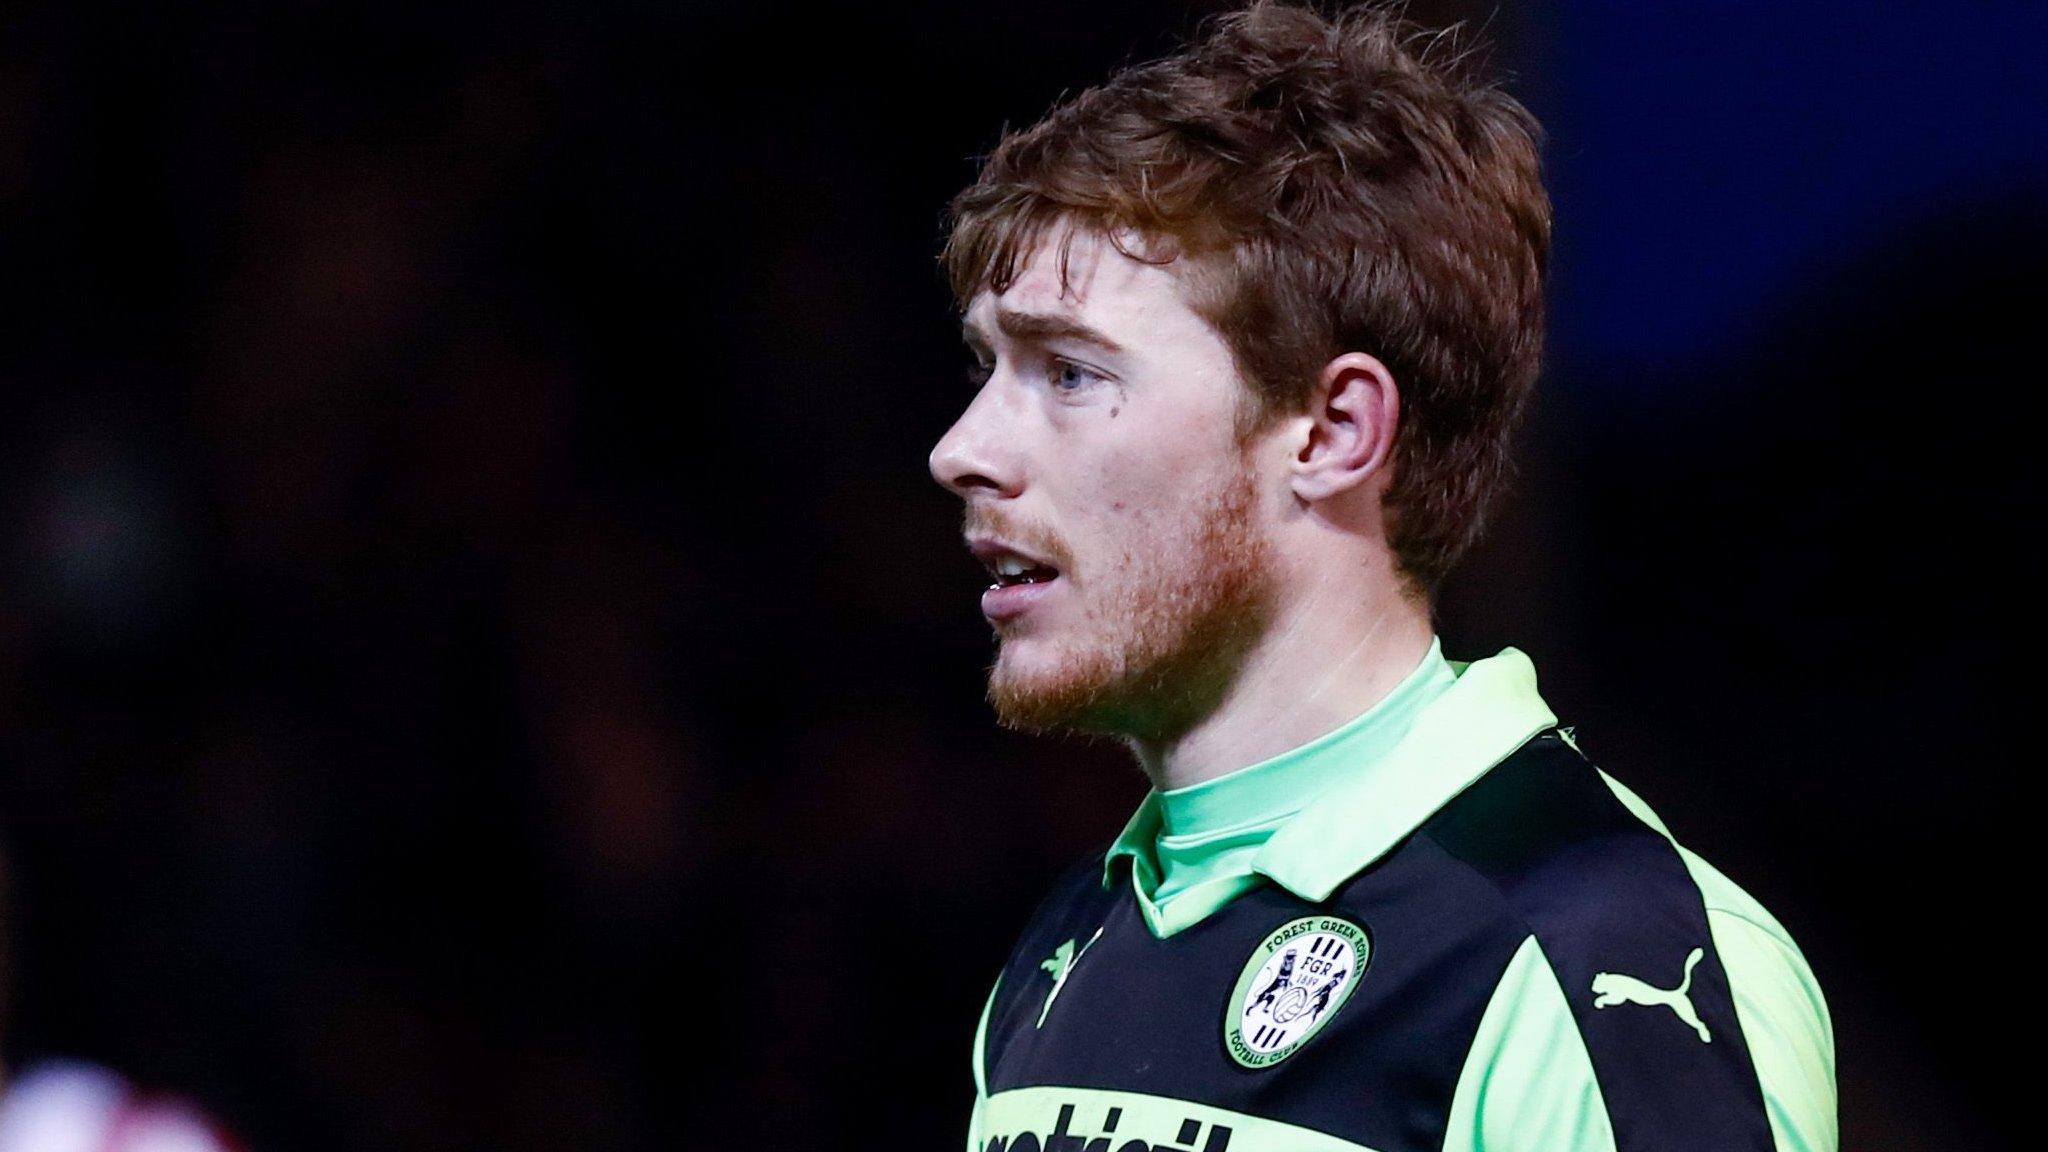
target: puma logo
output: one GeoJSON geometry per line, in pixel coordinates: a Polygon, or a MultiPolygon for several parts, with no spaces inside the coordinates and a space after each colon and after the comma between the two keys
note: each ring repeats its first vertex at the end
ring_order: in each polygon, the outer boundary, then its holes
{"type": "Polygon", "coordinates": [[[1694,1029],[1703,1043],[1711,1043],[1710,1031],[1697,1014],[1688,994],[1693,971],[1704,955],[1704,949],[1696,946],[1685,959],[1682,982],[1675,989],[1667,990],[1652,986],[1634,977],[1619,973],[1599,972],[1594,977],[1591,990],[1597,995],[1593,1006],[1603,1008],[1624,1003],[1635,1003],[1648,1006],[1661,1005],[1668,1007],[1684,1022],[1694,1029]]]}
{"type": "Polygon", "coordinates": [[[1099,928],[1076,952],[1076,941],[1071,939],[1058,946],[1051,958],[1041,962],[1040,969],[1052,974],[1052,983],[1042,1007],[1036,1026],[1042,1028],[1050,1008],[1074,967],[1082,956],[1103,933],[1103,928],[1099,928]]]}

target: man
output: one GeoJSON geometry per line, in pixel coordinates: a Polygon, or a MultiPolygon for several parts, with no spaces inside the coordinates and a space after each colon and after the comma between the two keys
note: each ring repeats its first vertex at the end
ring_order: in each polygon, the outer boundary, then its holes
{"type": "Polygon", "coordinates": [[[1124,72],[1004,139],[956,202],[944,261],[963,310],[979,391],[931,454],[932,473],[965,501],[967,542],[994,577],[980,604],[999,640],[988,693],[1005,725],[1113,735],[1125,741],[1154,786],[1115,844],[1065,875],[1032,918],[996,982],[975,1037],[972,1147],[987,1152],[1336,1150],[1833,1149],[1835,1141],[1831,1026],[1817,985],[1790,937],[1752,898],[1674,841],[1644,803],[1589,764],[1539,695],[1531,662],[1514,648],[1469,664],[1446,661],[1433,631],[1431,597],[1476,534],[1507,469],[1507,442],[1537,374],[1549,218],[1531,117],[1506,94],[1471,81],[1383,11],[1358,10],[1331,21],[1303,9],[1265,4],[1225,17],[1183,54],[1124,72]]]}

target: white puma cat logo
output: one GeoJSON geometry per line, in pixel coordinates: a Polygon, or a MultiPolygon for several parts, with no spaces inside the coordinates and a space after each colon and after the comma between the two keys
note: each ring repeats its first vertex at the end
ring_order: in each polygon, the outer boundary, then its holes
{"type": "Polygon", "coordinates": [[[1634,977],[1623,974],[1605,972],[1595,973],[1591,990],[1597,995],[1593,1006],[1600,1008],[1631,1002],[1648,1006],[1661,1005],[1671,1008],[1679,1018],[1694,1029],[1703,1043],[1711,1043],[1709,1030],[1698,1015],[1688,995],[1693,970],[1705,954],[1703,948],[1695,947],[1686,958],[1682,981],[1676,989],[1666,990],[1652,986],[1634,977]]]}
{"type": "Polygon", "coordinates": [[[1052,974],[1053,982],[1044,1002],[1036,1027],[1042,1028],[1052,1003],[1064,985],[1074,966],[1093,943],[1103,934],[1104,928],[1099,927],[1086,943],[1081,945],[1079,952],[1075,950],[1075,940],[1071,939],[1060,945],[1055,951],[1054,955],[1041,963],[1041,969],[1052,974]]]}

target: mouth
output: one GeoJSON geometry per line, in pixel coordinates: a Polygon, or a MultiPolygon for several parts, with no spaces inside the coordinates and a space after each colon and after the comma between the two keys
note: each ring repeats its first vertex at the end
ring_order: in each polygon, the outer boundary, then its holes
{"type": "Polygon", "coordinates": [[[981,598],[984,615],[994,622],[1001,622],[1021,616],[1049,593],[1061,576],[1059,568],[1051,562],[992,539],[969,540],[969,549],[993,579],[981,598]]]}
{"type": "Polygon", "coordinates": [[[1036,562],[1014,554],[1006,554],[998,559],[984,562],[984,566],[994,580],[992,587],[1002,587],[1046,583],[1058,578],[1059,570],[1049,565],[1036,562]]]}

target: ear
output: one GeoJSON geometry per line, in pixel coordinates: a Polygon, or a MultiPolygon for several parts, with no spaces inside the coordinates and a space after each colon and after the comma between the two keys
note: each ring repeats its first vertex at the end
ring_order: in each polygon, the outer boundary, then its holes
{"type": "Polygon", "coordinates": [[[1291,488],[1301,500],[1318,502],[1368,483],[1387,471],[1398,424],[1400,398],[1395,380],[1383,362],[1365,353],[1349,352],[1330,361],[1319,374],[1306,416],[1295,423],[1297,440],[1291,466],[1291,488]]]}

